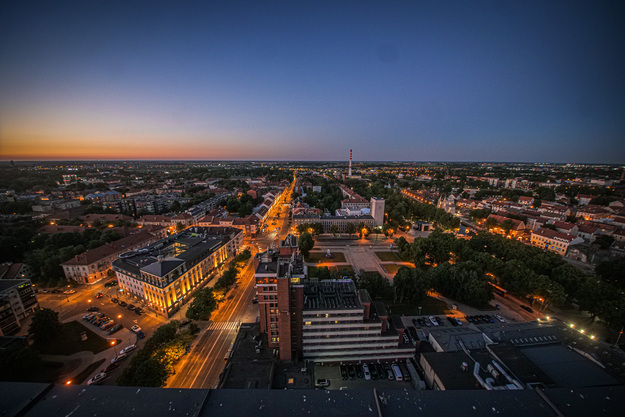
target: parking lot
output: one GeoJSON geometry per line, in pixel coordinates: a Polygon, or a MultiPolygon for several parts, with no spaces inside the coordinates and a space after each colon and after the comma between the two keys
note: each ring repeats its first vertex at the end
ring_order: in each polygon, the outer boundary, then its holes
{"type": "MultiPolygon", "coordinates": [[[[374,388],[381,389],[401,389],[414,390],[412,383],[405,381],[389,380],[387,375],[382,378],[366,380],[363,373],[356,373],[356,366],[362,371],[362,364],[356,364],[352,365],[355,374],[351,379],[348,374],[347,380],[342,378],[341,371],[341,366],[338,364],[315,364],[314,369],[314,381],[321,379],[327,379],[331,384],[324,389],[336,390],[357,389],[370,389],[374,388]]],[[[368,366],[371,371],[374,366],[385,368],[384,373],[387,373],[386,368],[390,369],[390,363],[386,364],[373,364],[369,363],[368,366]]]]}

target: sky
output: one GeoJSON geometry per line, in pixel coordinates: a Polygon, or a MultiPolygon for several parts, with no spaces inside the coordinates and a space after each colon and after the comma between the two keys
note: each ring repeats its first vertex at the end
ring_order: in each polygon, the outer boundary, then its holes
{"type": "Polygon", "coordinates": [[[53,1],[3,0],[0,4],[0,160],[162,159],[203,160],[346,160],[352,148],[355,161],[475,161],[625,163],[625,4],[621,1],[476,0],[472,1],[203,1],[53,1]]]}

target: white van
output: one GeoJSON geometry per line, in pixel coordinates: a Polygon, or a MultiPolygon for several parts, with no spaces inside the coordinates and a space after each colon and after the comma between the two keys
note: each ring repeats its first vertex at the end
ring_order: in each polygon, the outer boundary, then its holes
{"type": "Polygon", "coordinates": [[[396,380],[399,381],[403,381],[403,376],[399,367],[397,364],[392,364],[391,368],[395,377],[396,380]]]}

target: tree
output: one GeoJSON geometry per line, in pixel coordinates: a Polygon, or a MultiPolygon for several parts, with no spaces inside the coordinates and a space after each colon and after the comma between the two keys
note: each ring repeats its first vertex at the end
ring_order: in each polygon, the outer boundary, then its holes
{"type": "Polygon", "coordinates": [[[300,252],[306,257],[307,257],[310,251],[314,246],[314,241],[310,233],[306,232],[305,232],[300,235],[298,244],[300,252]]]}
{"type": "Polygon", "coordinates": [[[43,308],[34,312],[28,332],[30,337],[32,338],[36,346],[41,346],[53,339],[58,333],[61,327],[58,317],[58,313],[48,308],[43,308]]]}
{"type": "Polygon", "coordinates": [[[506,234],[509,234],[514,225],[513,221],[510,219],[505,219],[500,225],[501,229],[503,229],[506,234]]]}
{"type": "Polygon", "coordinates": [[[338,226],[336,224],[332,224],[330,227],[329,231],[333,234],[334,237],[338,231],[338,226]]]}
{"type": "Polygon", "coordinates": [[[382,225],[382,231],[384,234],[385,235],[389,237],[392,237],[395,232],[395,227],[388,223],[386,223],[382,225]]]}
{"type": "Polygon", "coordinates": [[[185,227],[184,226],[181,222],[177,222],[176,225],[176,230],[179,232],[183,230],[184,230],[185,227]]]}
{"type": "Polygon", "coordinates": [[[204,288],[197,291],[192,302],[186,312],[186,318],[193,320],[209,320],[213,311],[217,308],[217,303],[214,297],[213,290],[212,288],[204,288]]]}
{"type": "Polygon", "coordinates": [[[414,304],[426,297],[431,287],[429,276],[421,271],[414,268],[401,267],[395,276],[393,282],[395,301],[401,303],[409,303],[414,304]]]}
{"type": "Polygon", "coordinates": [[[346,234],[347,232],[350,236],[353,235],[356,231],[356,226],[352,223],[347,223],[346,226],[346,234]]]}

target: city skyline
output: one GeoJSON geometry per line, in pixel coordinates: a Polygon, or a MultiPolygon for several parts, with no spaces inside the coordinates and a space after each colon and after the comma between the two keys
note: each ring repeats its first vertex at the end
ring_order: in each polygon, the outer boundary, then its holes
{"type": "Polygon", "coordinates": [[[625,163],[625,85],[620,74],[625,73],[623,6],[615,3],[575,4],[556,2],[525,4],[481,2],[477,3],[452,2],[447,5],[405,2],[388,6],[377,2],[294,4],[285,2],[171,5],[167,3],[46,4],[38,6],[6,1],[0,8],[0,160],[164,160],[347,161],[349,149],[354,149],[354,161],[391,161],[625,163]]]}

